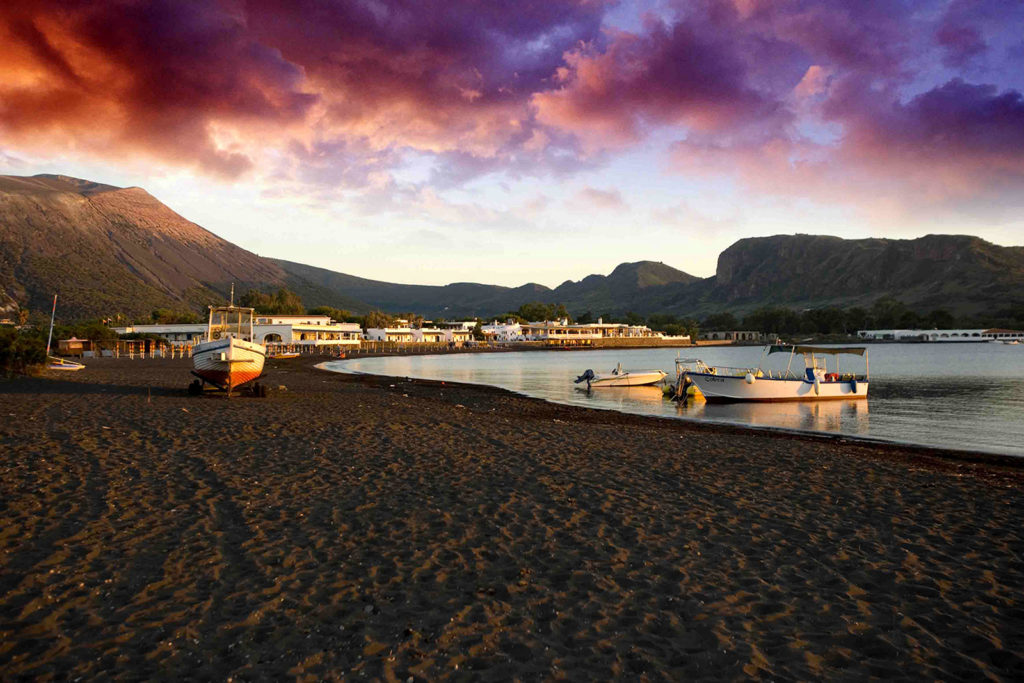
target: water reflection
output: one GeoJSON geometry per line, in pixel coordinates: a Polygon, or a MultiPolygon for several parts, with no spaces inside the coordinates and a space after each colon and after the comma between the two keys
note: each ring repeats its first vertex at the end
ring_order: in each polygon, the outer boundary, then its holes
{"type": "MultiPolygon", "coordinates": [[[[513,353],[410,357],[383,357],[341,362],[344,367],[366,372],[493,385],[556,402],[642,414],[791,429],[840,433],[935,446],[1024,455],[1024,347],[995,344],[875,344],[870,347],[871,386],[868,401],[816,401],[791,403],[681,404],[664,399],[658,387],[602,388],[587,392],[571,381],[587,368],[610,368],[621,362],[624,368],[662,369],[674,375],[675,349],[656,349],[513,353]]],[[[754,347],[709,347],[684,350],[684,355],[700,356],[711,365],[756,366],[762,350],[754,347]]]]}
{"type": "Polygon", "coordinates": [[[679,403],[677,409],[681,416],[727,422],[802,430],[840,432],[863,435],[868,433],[868,400],[831,400],[825,401],[760,403],[707,403],[702,401],[679,403]]]}

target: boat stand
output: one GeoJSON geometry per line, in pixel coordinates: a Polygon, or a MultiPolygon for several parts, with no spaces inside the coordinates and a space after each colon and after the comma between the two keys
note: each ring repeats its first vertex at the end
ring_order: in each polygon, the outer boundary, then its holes
{"type": "Polygon", "coordinates": [[[234,387],[230,390],[226,387],[215,384],[207,380],[194,371],[189,372],[197,378],[188,385],[188,392],[190,396],[199,396],[206,392],[225,391],[227,398],[232,398],[232,392],[236,390],[240,392],[244,389],[250,392],[253,397],[264,398],[268,395],[267,386],[255,380],[250,386],[234,387]]]}

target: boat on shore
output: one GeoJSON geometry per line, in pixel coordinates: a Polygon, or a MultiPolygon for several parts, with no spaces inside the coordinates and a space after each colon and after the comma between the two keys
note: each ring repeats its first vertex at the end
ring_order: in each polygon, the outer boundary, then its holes
{"type": "Polygon", "coordinates": [[[49,370],[64,371],[78,371],[85,368],[84,364],[59,357],[50,355],[54,324],[57,299],[57,294],[54,294],[53,305],[51,315],[51,321],[48,336],[46,350],[46,368],[49,370]]]}
{"type": "Polygon", "coordinates": [[[210,307],[209,321],[205,340],[193,347],[193,374],[200,379],[189,387],[193,393],[199,393],[206,382],[229,393],[234,389],[257,379],[262,375],[266,354],[265,346],[253,341],[253,324],[254,308],[230,306],[210,307]]]}
{"type": "Polygon", "coordinates": [[[663,380],[668,374],[660,370],[623,371],[620,363],[611,373],[603,374],[594,373],[593,369],[588,369],[576,379],[574,383],[578,384],[586,382],[588,389],[602,387],[619,387],[642,386],[655,384],[663,380]]]}
{"type": "Polygon", "coordinates": [[[708,366],[700,359],[681,359],[677,361],[677,372],[681,385],[691,381],[709,402],[764,401],[807,401],[837,399],[867,399],[868,385],[867,347],[826,347],[799,345],[771,345],[765,348],[758,366],[754,368],[744,368],[720,366],[708,366]],[[863,375],[848,372],[840,373],[838,357],[842,355],[857,355],[865,358],[865,371],[863,375]],[[763,366],[767,357],[779,353],[789,353],[789,363],[784,371],[764,370],[763,366]],[[791,366],[798,353],[804,364],[803,372],[798,374],[791,366]],[[831,373],[826,362],[830,358],[834,361],[831,373]]]}

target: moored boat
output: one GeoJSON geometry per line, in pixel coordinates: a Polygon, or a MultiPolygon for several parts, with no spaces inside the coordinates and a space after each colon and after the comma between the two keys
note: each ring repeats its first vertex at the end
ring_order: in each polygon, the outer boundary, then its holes
{"type": "Polygon", "coordinates": [[[826,347],[795,345],[770,345],[762,355],[762,362],[755,368],[709,366],[697,359],[691,359],[692,367],[686,365],[676,370],[696,386],[708,402],[745,401],[801,401],[839,399],[864,399],[868,394],[867,351],[866,347],[826,347]],[[838,367],[838,357],[845,354],[865,357],[865,374],[841,373],[838,367]],[[766,357],[778,353],[790,353],[789,363],[784,371],[766,370],[762,368],[766,357]],[[794,358],[799,353],[805,366],[801,375],[792,370],[794,358]],[[826,359],[831,357],[834,361],[833,370],[829,372],[826,359]]]}
{"type": "Polygon", "coordinates": [[[230,393],[235,388],[257,379],[262,373],[266,355],[266,347],[253,341],[253,319],[254,309],[230,305],[225,307],[211,307],[206,339],[193,348],[193,374],[203,382],[211,384],[230,393]]]}
{"type": "Polygon", "coordinates": [[[607,387],[622,387],[650,385],[659,382],[668,375],[660,370],[623,371],[620,363],[612,372],[607,374],[597,374],[591,369],[587,370],[575,380],[576,385],[586,381],[588,388],[607,387]]]}

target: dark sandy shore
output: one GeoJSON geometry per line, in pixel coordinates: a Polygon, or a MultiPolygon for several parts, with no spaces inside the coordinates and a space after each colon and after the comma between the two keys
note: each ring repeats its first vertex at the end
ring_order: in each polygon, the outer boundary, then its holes
{"type": "Polygon", "coordinates": [[[695,425],[556,406],[486,388],[333,375],[312,369],[305,359],[278,362],[268,369],[269,398],[187,397],[188,361],[93,360],[78,376],[0,381],[0,678],[287,678],[649,679],[1024,678],[1024,468],[997,458],[958,459],[918,450],[695,425]]]}

